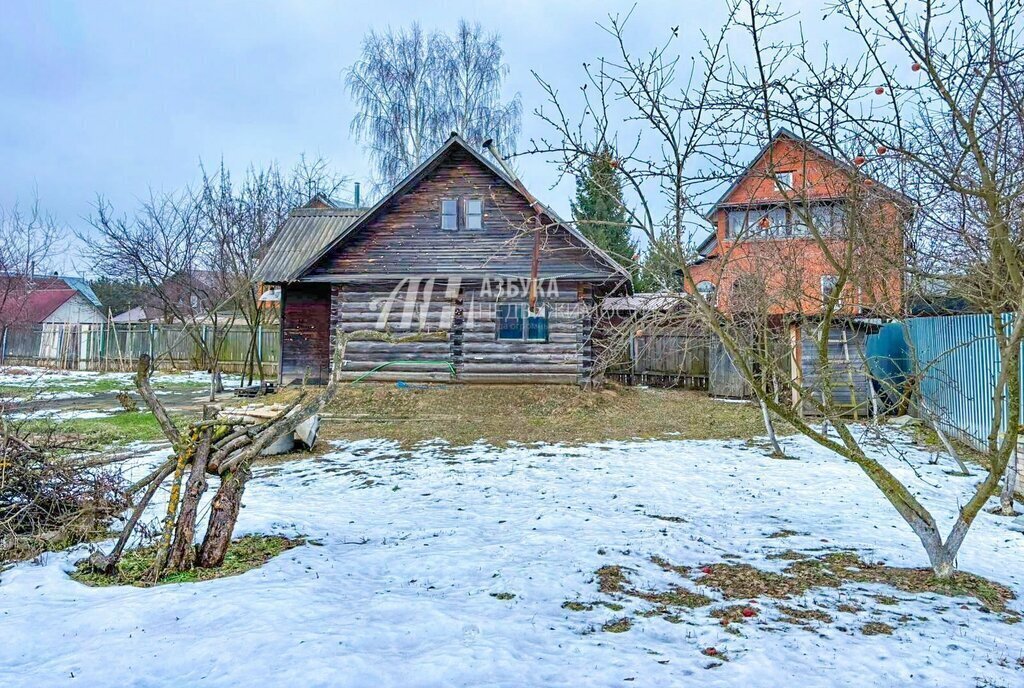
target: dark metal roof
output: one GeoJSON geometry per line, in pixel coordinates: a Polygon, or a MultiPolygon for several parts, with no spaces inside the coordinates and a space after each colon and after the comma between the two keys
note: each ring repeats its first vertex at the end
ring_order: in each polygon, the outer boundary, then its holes
{"type": "Polygon", "coordinates": [[[292,281],[298,277],[311,256],[319,255],[361,217],[367,210],[360,208],[310,208],[302,207],[294,210],[269,245],[256,271],[255,281],[267,283],[279,283],[292,281]]]}

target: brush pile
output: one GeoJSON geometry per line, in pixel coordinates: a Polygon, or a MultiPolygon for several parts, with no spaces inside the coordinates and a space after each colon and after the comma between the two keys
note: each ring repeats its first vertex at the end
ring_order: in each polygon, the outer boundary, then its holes
{"type": "Polygon", "coordinates": [[[33,557],[44,551],[63,548],[91,539],[106,532],[111,520],[128,506],[126,485],[119,472],[109,468],[109,459],[93,459],[64,451],[46,438],[37,439],[35,446],[4,422],[0,428],[0,563],[33,557]]]}

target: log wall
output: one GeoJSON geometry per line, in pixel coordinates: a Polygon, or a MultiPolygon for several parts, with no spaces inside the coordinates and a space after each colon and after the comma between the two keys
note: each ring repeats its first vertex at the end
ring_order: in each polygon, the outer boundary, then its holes
{"type": "Polygon", "coordinates": [[[591,287],[585,283],[559,282],[556,290],[549,290],[538,301],[548,312],[548,341],[502,341],[497,338],[496,307],[498,303],[527,303],[524,294],[502,295],[477,282],[449,284],[439,280],[409,288],[409,283],[392,282],[335,284],[314,293],[304,285],[293,295],[294,286],[285,287],[286,332],[282,354],[283,383],[299,380],[306,368],[318,370],[329,363],[329,353],[336,344],[336,332],[374,331],[409,340],[400,342],[356,340],[347,343],[340,379],[392,380],[482,383],[518,383],[579,384],[588,382],[593,368],[591,328],[594,299],[591,287]],[[292,320],[299,312],[306,321],[292,320]],[[329,323],[321,314],[329,313],[329,323]]]}
{"type": "MultiPolygon", "coordinates": [[[[405,277],[424,274],[518,276],[530,276],[536,226],[534,210],[522,195],[464,150],[455,150],[412,189],[396,197],[364,226],[317,262],[303,279],[309,281],[347,281],[361,275],[405,277]],[[482,229],[465,229],[461,216],[456,230],[441,230],[440,205],[442,199],[477,199],[483,202],[482,229]]],[[[540,274],[544,276],[570,276],[603,279],[621,279],[613,270],[564,228],[552,225],[542,227],[540,274]]]]}

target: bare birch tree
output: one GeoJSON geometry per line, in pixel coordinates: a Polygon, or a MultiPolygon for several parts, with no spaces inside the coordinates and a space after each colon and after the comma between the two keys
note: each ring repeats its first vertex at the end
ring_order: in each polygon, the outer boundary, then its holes
{"type": "Polygon", "coordinates": [[[347,70],[346,84],[358,110],[351,123],[351,131],[366,147],[375,169],[378,190],[388,190],[440,146],[454,130],[477,146],[490,137],[504,150],[513,150],[520,129],[521,109],[519,94],[503,100],[502,87],[508,71],[498,35],[485,33],[481,26],[462,20],[453,36],[442,32],[425,33],[417,22],[407,29],[372,31],[363,39],[361,58],[347,70]]]}

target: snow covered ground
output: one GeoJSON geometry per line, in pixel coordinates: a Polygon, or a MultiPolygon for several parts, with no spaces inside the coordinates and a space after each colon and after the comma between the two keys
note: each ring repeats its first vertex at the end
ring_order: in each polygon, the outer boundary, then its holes
{"type": "MultiPolygon", "coordinates": [[[[50,396],[36,396],[40,399],[53,399],[84,398],[92,395],[86,392],[74,392],[74,387],[88,387],[103,383],[115,382],[128,387],[133,387],[134,372],[106,372],[50,369],[38,367],[17,366],[17,367],[0,368],[0,387],[64,389],[63,393],[42,393],[50,396]]],[[[156,371],[153,376],[154,385],[178,385],[199,386],[208,385],[210,381],[210,374],[204,371],[191,371],[176,373],[156,371]]],[[[241,377],[237,375],[222,374],[224,386],[230,387],[237,386],[241,377]]]]}
{"type": "MultiPolygon", "coordinates": [[[[835,623],[798,626],[780,621],[776,601],[758,600],[759,615],[732,634],[703,608],[682,611],[682,623],[633,615],[633,628],[620,634],[602,631],[603,623],[644,609],[644,602],[624,600],[621,612],[600,605],[578,612],[562,608],[566,601],[617,602],[599,592],[594,572],[605,564],[628,567],[635,585],[664,588],[673,577],[648,561],[652,554],[689,567],[737,560],[776,571],[788,563],[767,557],[782,550],[856,549],[867,560],[910,566],[927,564],[917,540],[858,469],[795,437],[784,442],[795,460],[775,460],[745,442],[657,441],[586,446],[449,447],[437,442],[406,453],[383,441],[340,444],[327,456],[260,467],[247,493],[238,531],[304,534],[313,541],[239,577],[149,589],[84,587],[65,575],[81,551],[49,555],[41,565],[24,563],[0,575],[0,685],[149,686],[175,685],[414,686],[1024,686],[1024,624],[1006,624],[1002,615],[982,612],[975,600],[906,593],[866,583],[810,592],[786,605],[847,602],[864,607],[860,613],[835,613],[835,623]],[[860,630],[868,620],[889,623],[895,634],[867,636],[860,630]],[[700,649],[715,647],[728,661],[711,661],[700,649]],[[769,537],[783,530],[797,531],[790,538],[769,537]]],[[[1024,596],[1024,537],[1007,529],[1008,521],[983,512],[963,547],[960,567],[1008,585],[1024,596]]],[[[908,461],[886,460],[939,517],[946,520],[975,478],[950,477],[908,445],[908,461]]]]}
{"type": "Polygon", "coordinates": [[[13,421],[26,420],[51,420],[57,422],[92,419],[108,418],[124,410],[120,408],[111,408],[103,410],[83,409],[42,409],[25,413],[20,412],[6,413],[5,417],[13,421]]]}

